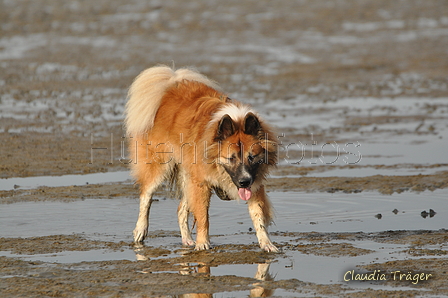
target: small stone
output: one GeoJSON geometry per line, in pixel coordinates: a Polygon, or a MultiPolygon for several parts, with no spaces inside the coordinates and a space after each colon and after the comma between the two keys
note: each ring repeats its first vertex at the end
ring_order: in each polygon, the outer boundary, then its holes
{"type": "Polygon", "coordinates": [[[430,209],[429,212],[429,214],[431,218],[436,215],[436,212],[432,209],[430,209]]]}

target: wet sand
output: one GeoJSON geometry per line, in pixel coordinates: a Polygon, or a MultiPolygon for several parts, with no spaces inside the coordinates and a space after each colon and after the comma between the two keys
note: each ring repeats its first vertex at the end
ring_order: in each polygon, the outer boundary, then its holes
{"type": "Polygon", "coordinates": [[[162,1],[4,1],[0,3],[0,229],[0,297],[137,297],[160,296],[217,297],[278,296],[410,297],[446,296],[448,233],[443,221],[448,211],[444,200],[448,183],[448,160],[445,149],[448,145],[448,58],[448,5],[443,1],[296,1],[274,2],[162,1]],[[279,254],[260,252],[243,204],[216,201],[212,214],[212,251],[196,252],[181,247],[175,216],[176,202],[164,187],[158,192],[151,231],[145,247],[133,247],[131,238],[138,202],[137,189],[127,177],[98,182],[96,174],[127,171],[122,122],[127,89],[139,71],[159,63],[182,67],[191,65],[220,83],[229,96],[250,104],[276,128],[281,145],[279,165],[266,184],[277,211],[276,224],[271,229],[274,241],[283,251],[279,254]],[[67,177],[60,186],[48,186],[52,176],[67,177]],[[86,181],[70,182],[71,175],[87,175],[86,181]],[[28,177],[46,177],[35,185],[28,177]],[[356,281],[364,275],[372,280],[356,281]]]}
{"type": "MultiPolygon", "coordinates": [[[[309,295],[358,297],[379,295],[396,296],[447,295],[443,284],[446,280],[446,250],[428,249],[420,252],[418,243],[427,244],[427,239],[434,237],[438,246],[446,243],[446,230],[435,231],[364,233],[298,233],[294,236],[301,241],[311,241],[310,245],[295,244],[290,233],[275,236],[287,239],[292,244],[280,245],[284,252],[278,255],[261,252],[256,245],[219,245],[207,252],[196,252],[179,248],[155,248],[150,246],[134,250],[140,261],[122,260],[70,262],[70,258],[66,261],[42,261],[30,259],[36,253],[56,254],[61,251],[67,252],[83,250],[92,251],[100,249],[117,251],[130,249],[128,243],[91,241],[77,235],[40,237],[23,239],[11,238],[2,238],[1,249],[11,251],[14,255],[0,257],[2,268],[2,296],[7,297],[49,297],[58,296],[81,297],[90,296],[107,297],[116,295],[126,297],[137,297],[166,295],[171,296],[186,294],[199,296],[203,293],[224,293],[236,291],[232,296],[262,295],[295,296],[309,295]],[[268,268],[276,264],[289,272],[290,267],[301,266],[290,258],[291,252],[297,252],[293,255],[311,254],[333,258],[353,258],[360,255],[376,254],[374,249],[361,249],[353,246],[368,239],[384,244],[395,242],[397,237],[403,243],[414,247],[401,253],[417,253],[421,258],[406,260],[398,260],[364,265],[353,268],[341,268],[338,281],[321,283],[305,282],[291,276],[286,279],[278,278],[276,272],[272,273],[268,268]],[[380,272],[386,276],[384,280],[356,281],[350,271],[360,274],[369,274],[380,272]],[[394,279],[393,273],[398,271],[405,274],[419,275],[423,273],[430,278],[419,280],[394,279]],[[220,272],[221,267],[232,266],[237,269],[220,272]],[[245,271],[238,270],[238,263],[246,267],[245,271]],[[331,243],[343,240],[339,243],[331,243]]],[[[303,267],[295,270],[308,271],[312,268],[303,267]]]]}

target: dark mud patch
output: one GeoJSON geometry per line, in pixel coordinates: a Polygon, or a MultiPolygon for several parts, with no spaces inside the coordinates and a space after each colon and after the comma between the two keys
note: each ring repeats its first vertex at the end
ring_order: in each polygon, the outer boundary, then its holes
{"type": "Polygon", "coordinates": [[[448,243],[448,230],[444,229],[435,231],[433,230],[409,231],[391,231],[381,232],[377,234],[378,240],[379,241],[394,243],[408,244],[417,247],[421,247],[427,245],[442,245],[448,243]]]}
{"type": "Polygon", "coordinates": [[[38,254],[44,254],[55,253],[65,251],[86,251],[96,249],[103,249],[118,250],[125,246],[129,246],[129,244],[122,242],[108,242],[92,240],[88,240],[80,235],[54,235],[52,236],[26,238],[0,238],[0,251],[9,251],[15,254],[25,254],[29,255],[38,254]]]}
{"type": "MultiPolygon", "coordinates": [[[[91,198],[98,199],[111,199],[119,197],[126,197],[133,198],[138,200],[138,187],[130,183],[109,183],[105,184],[95,184],[77,185],[58,187],[45,187],[45,186],[34,189],[17,189],[0,191],[0,203],[34,202],[47,201],[72,202],[91,198]]],[[[161,187],[156,195],[162,198],[173,197],[175,194],[166,187],[161,187]]]]}
{"type": "MultiPolygon", "coordinates": [[[[128,166],[118,161],[111,163],[105,155],[96,153],[95,155],[91,156],[91,148],[110,148],[110,137],[95,137],[92,145],[90,133],[83,136],[76,136],[60,133],[44,133],[22,132],[20,133],[0,133],[0,138],[3,144],[2,149],[5,154],[0,157],[0,178],[15,177],[44,176],[52,175],[83,174],[113,171],[127,170],[128,166]],[[94,157],[94,163],[90,163],[92,157],[94,157]]],[[[116,136],[122,135],[120,128],[114,131],[116,136]]],[[[120,147],[117,143],[115,150],[119,153],[120,147]]],[[[49,121],[50,117],[44,117],[49,121]]],[[[98,151],[107,151],[105,150],[95,150],[98,151]]]]}
{"type": "Polygon", "coordinates": [[[295,250],[299,251],[306,254],[312,254],[324,256],[340,257],[341,256],[352,256],[350,257],[357,256],[367,254],[374,252],[373,250],[359,248],[355,247],[351,244],[347,243],[320,243],[318,244],[300,244],[289,246],[288,245],[288,249],[295,250]]]}
{"type": "Polygon", "coordinates": [[[91,184],[79,186],[55,187],[40,187],[36,189],[27,190],[23,189],[18,189],[0,192],[0,202],[3,203],[31,202],[48,201],[55,201],[70,202],[78,200],[83,200],[87,198],[100,198],[105,199],[122,196],[131,196],[137,198],[137,190],[133,185],[121,183],[115,184],[91,184]]]}
{"type": "Polygon", "coordinates": [[[404,252],[414,256],[444,256],[448,255],[448,251],[447,250],[437,249],[418,249],[412,248],[404,252]]]}
{"type": "Polygon", "coordinates": [[[333,193],[337,192],[352,193],[367,191],[378,191],[383,194],[387,194],[400,193],[406,191],[410,191],[421,192],[427,190],[431,191],[448,187],[448,172],[442,172],[436,175],[421,175],[399,176],[388,176],[378,175],[366,177],[356,177],[352,178],[342,177],[305,177],[291,178],[287,177],[274,179],[269,179],[268,184],[269,188],[280,190],[298,190],[311,192],[314,191],[319,191],[333,193]]]}
{"type": "Polygon", "coordinates": [[[356,241],[369,240],[381,243],[390,243],[405,244],[413,246],[420,246],[442,244],[448,243],[448,230],[444,229],[438,230],[392,230],[388,231],[365,233],[367,232],[343,233],[325,233],[313,232],[309,233],[293,232],[274,232],[270,234],[286,237],[291,237],[295,241],[325,242],[334,241],[356,241]]]}
{"type": "Polygon", "coordinates": [[[254,244],[255,245],[222,245],[215,247],[209,251],[191,251],[183,255],[182,259],[174,259],[180,263],[185,262],[191,262],[195,263],[198,262],[205,263],[210,266],[217,266],[225,264],[252,264],[265,263],[275,258],[276,254],[260,251],[258,246],[254,244]]]}

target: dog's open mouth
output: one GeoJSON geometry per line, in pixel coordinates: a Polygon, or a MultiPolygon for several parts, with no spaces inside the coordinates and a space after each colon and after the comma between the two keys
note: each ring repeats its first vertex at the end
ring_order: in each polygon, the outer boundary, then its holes
{"type": "Polygon", "coordinates": [[[248,188],[239,188],[238,191],[239,196],[241,199],[246,201],[250,199],[252,195],[252,191],[251,191],[250,187],[248,188]]]}

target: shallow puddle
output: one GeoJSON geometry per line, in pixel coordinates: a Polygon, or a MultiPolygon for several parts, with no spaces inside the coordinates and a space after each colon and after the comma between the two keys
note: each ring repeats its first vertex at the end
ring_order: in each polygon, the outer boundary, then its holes
{"type": "Polygon", "coordinates": [[[399,230],[440,229],[446,227],[446,222],[442,215],[448,211],[448,206],[445,199],[448,191],[444,190],[416,193],[406,192],[399,194],[383,195],[373,192],[365,192],[354,194],[336,193],[332,194],[320,193],[273,192],[269,193],[275,207],[277,216],[274,225],[271,230],[287,231],[320,232],[373,232],[391,230],[399,230]],[[431,218],[423,218],[420,213],[425,210],[429,213],[429,209],[433,209],[437,214],[431,218]],[[392,212],[397,209],[397,213],[392,212]]]}
{"type": "MultiPolygon", "coordinates": [[[[379,169],[372,167],[359,167],[347,169],[345,168],[340,168],[332,169],[327,171],[312,173],[307,174],[308,177],[367,177],[376,175],[391,176],[397,176],[422,175],[433,175],[439,172],[444,171],[448,171],[448,166],[439,166],[441,167],[425,168],[413,167],[405,168],[379,169]]],[[[286,177],[301,177],[300,175],[294,176],[289,175],[286,177]]]]}
{"type": "MultiPolygon", "coordinates": [[[[284,232],[292,231],[299,232],[372,232],[392,230],[435,230],[446,228],[445,215],[448,211],[446,200],[448,190],[438,190],[433,192],[428,191],[420,193],[408,192],[390,195],[382,195],[375,192],[365,192],[353,194],[332,193],[270,192],[269,194],[275,209],[275,222],[269,230],[284,232]],[[422,211],[429,212],[431,208],[437,213],[432,217],[422,217],[422,211]]],[[[132,241],[132,232],[138,212],[138,199],[115,198],[113,199],[89,199],[67,203],[63,202],[22,202],[2,205],[0,209],[0,234],[4,237],[30,237],[63,234],[82,234],[102,240],[125,241],[132,241]]],[[[252,231],[252,225],[245,203],[240,201],[222,201],[213,196],[210,211],[210,235],[226,235],[252,231]]],[[[160,198],[152,204],[150,219],[150,233],[160,230],[178,231],[176,212],[178,201],[160,198]]],[[[253,236],[249,236],[247,243],[257,240],[253,236]]],[[[173,237],[173,243],[180,243],[180,239],[173,237]]]]}

